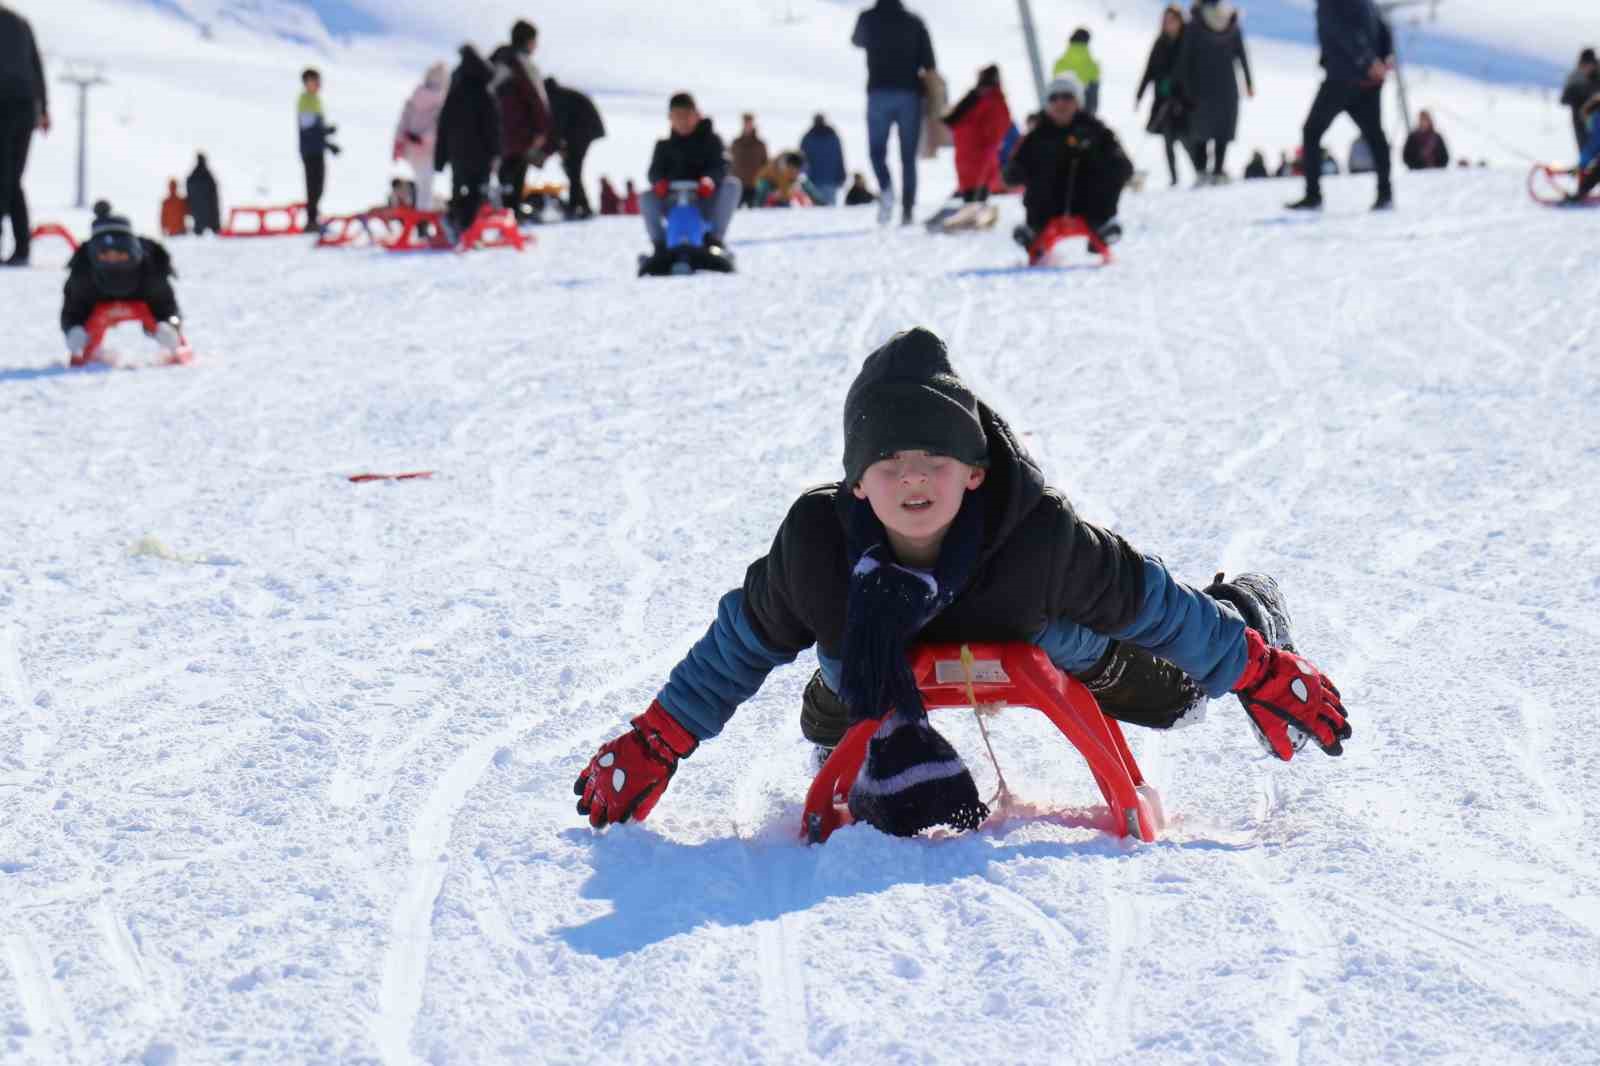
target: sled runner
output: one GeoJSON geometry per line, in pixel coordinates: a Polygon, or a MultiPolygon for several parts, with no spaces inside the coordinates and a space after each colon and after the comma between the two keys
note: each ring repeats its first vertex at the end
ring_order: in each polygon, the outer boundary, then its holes
{"type": "Polygon", "coordinates": [[[305,232],[307,220],[306,203],[295,203],[290,205],[267,206],[235,206],[230,208],[226,224],[219,233],[220,237],[228,238],[268,237],[298,235],[305,232]]]}
{"type": "Polygon", "coordinates": [[[320,248],[380,244],[390,239],[391,234],[386,217],[387,210],[350,215],[332,216],[322,221],[316,246],[320,248]]]}
{"type": "MultiPolygon", "coordinates": [[[[69,358],[72,367],[82,367],[101,360],[101,351],[106,334],[112,327],[129,322],[139,322],[147,336],[155,336],[157,323],[148,305],[138,301],[116,301],[101,304],[95,308],[86,326],[89,338],[83,355],[69,358]]],[[[165,353],[163,358],[157,365],[187,365],[193,362],[193,353],[188,343],[180,337],[179,347],[172,353],[165,353]]]]}
{"type": "Polygon", "coordinates": [[[998,220],[999,208],[986,202],[977,203],[954,202],[947,205],[926,221],[925,228],[930,233],[955,233],[992,228],[998,220]]]}
{"type": "Polygon", "coordinates": [[[1591,207],[1600,206],[1600,191],[1593,193],[1581,202],[1570,199],[1577,193],[1577,169],[1558,167],[1545,164],[1535,164],[1530,171],[1528,179],[1528,191],[1533,201],[1548,206],[1576,206],[1591,207]]]}
{"type": "Polygon", "coordinates": [[[1086,221],[1079,216],[1062,216],[1051,220],[1040,233],[1029,249],[1029,266],[1036,266],[1046,261],[1055,245],[1063,240],[1075,237],[1086,238],[1091,252],[1100,257],[1102,265],[1108,265],[1113,261],[1110,249],[1086,221]]]}
{"type": "Polygon", "coordinates": [[[732,254],[715,255],[706,249],[705,242],[710,228],[697,202],[715,195],[715,186],[708,188],[696,181],[674,181],[669,184],[666,199],[668,206],[665,222],[666,250],[663,256],[648,254],[639,256],[639,276],[687,275],[700,271],[730,272],[734,270],[732,254]]]}
{"type": "MultiPolygon", "coordinates": [[[[1160,795],[1145,783],[1117,722],[1105,716],[1091,693],[1082,684],[1056,668],[1042,649],[1030,644],[1016,642],[999,644],[925,645],[912,650],[912,669],[928,709],[997,704],[1013,707],[1033,707],[1043,712],[1085,758],[1109,807],[1116,834],[1153,842],[1161,825],[1160,795]]],[[[879,723],[871,719],[851,727],[814,779],[805,802],[802,835],[810,843],[823,843],[834,830],[852,820],[845,802],[879,723]]]]}
{"type": "Polygon", "coordinates": [[[31,239],[36,241],[43,237],[54,237],[65,241],[73,253],[79,249],[79,242],[73,234],[62,225],[54,223],[45,223],[34,227],[31,232],[31,239]]]}
{"type": "Polygon", "coordinates": [[[509,208],[493,208],[486,204],[482,207],[473,223],[461,236],[457,246],[459,251],[469,251],[479,248],[507,248],[523,251],[530,237],[525,237],[518,227],[516,214],[509,208]]]}

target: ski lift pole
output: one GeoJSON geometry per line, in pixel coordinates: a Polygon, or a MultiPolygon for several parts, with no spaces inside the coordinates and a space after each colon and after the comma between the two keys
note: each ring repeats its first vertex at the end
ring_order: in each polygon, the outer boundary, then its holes
{"type": "Polygon", "coordinates": [[[1025,46],[1030,61],[1040,109],[1046,105],[1044,74],[1030,0],[1018,0],[1018,5],[1025,46]]]}
{"type": "Polygon", "coordinates": [[[78,88],[78,128],[76,190],[75,207],[82,209],[86,204],[88,91],[93,87],[107,83],[97,68],[89,70],[70,70],[60,79],[78,88]]]}

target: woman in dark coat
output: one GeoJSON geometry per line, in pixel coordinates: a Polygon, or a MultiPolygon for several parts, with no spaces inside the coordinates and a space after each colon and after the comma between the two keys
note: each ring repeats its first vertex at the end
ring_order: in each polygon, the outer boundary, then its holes
{"type": "MultiPolygon", "coordinates": [[[[1187,120],[1187,107],[1176,79],[1176,70],[1182,46],[1185,24],[1181,9],[1175,4],[1170,4],[1163,13],[1161,31],[1154,43],[1136,95],[1136,109],[1147,88],[1153,88],[1153,102],[1151,115],[1146,127],[1147,132],[1163,136],[1166,159],[1172,184],[1178,185],[1175,145],[1182,142],[1187,120]]],[[[1203,160],[1196,169],[1204,171],[1203,160]]]]}
{"type": "Polygon", "coordinates": [[[1227,0],[1197,0],[1185,31],[1176,76],[1192,106],[1186,138],[1200,174],[1198,184],[1212,184],[1227,181],[1224,164],[1227,147],[1236,136],[1240,95],[1234,65],[1242,67],[1248,94],[1254,96],[1253,82],[1237,12],[1227,0]],[[1212,150],[1210,174],[1205,173],[1208,145],[1212,150]]]}
{"type": "Polygon", "coordinates": [[[460,50],[461,61],[451,78],[450,86],[440,113],[435,150],[435,168],[441,171],[447,164],[451,170],[452,194],[450,210],[451,220],[458,229],[464,229],[472,223],[485,199],[485,189],[501,152],[501,119],[499,105],[491,91],[493,71],[473,47],[465,44],[460,50]]]}
{"type": "Polygon", "coordinates": [[[218,188],[214,177],[207,164],[206,156],[202,153],[197,155],[196,165],[186,180],[186,193],[189,213],[193,220],[195,236],[209,232],[220,232],[220,205],[218,188]]]}
{"type": "Polygon", "coordinates": [[[550,102],[555,135],[569,187],[569,199],[565,213],[570,218],[589,218],[593,213],[583,185],[583,165],[588,150],[593,142],[605,136],[605,127],[593,100],[583,92],[563,86],[552,77],[545,80],[546,94],[550,102]]]}

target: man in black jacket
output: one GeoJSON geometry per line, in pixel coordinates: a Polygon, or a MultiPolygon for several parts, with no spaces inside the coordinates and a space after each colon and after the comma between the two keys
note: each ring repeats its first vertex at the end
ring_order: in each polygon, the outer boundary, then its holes
{"type": "Polygon", "coordinates": [[[48,133],[50,123],[45,79],[35,40],[28,22],[0,2],[0,216],[10,216],[15,248],[3,265],[24,267],[29,261],[31,228],[21,182],[34,129],[48,133]]]}
{"type": "Polygon", "coordinates": [[[919,17],[905,10],[902,0],[879,0],[874,7],[860,14],[852,36],[852,43],[866,51],[868,67],[867,112],[870,157],[880,189],[879,222],[886,225],[891,220],[895,198],[893,181],[886,161],[890,129],[897,126],[902,166],[902,225],[912,222],[917,189],[916,160],[923,118],[923,74],[937,69],[927,26],[919,17]]]}
{"type": "Polygon", "coordinates": [[[725,255],[723,248],[726,232],[743,194],[741,181],[729,173],[730,165],[723,141],[714,131],[710,119],[702,117],[692,96],[686,92],[678,92],[669,101],[670,136],[656,143],[648,173],[650,187],[640,197],[641,214],[653,247],[652,259],[659,261],[668,254],[663,208],[668,183],[680,181],[703,182],[712,193],[699,201],[709,225],[705,243],[705,251],[720,258],[725,255]]]}
{"type": "Polygon", "coordinates": [[[1373,210],[1392,208],[1390,147],[1381,124],[1381,94],[1392,50],[1391,34],[1371,0],[1317,0],[1317,28],[1325,79],[1314,100],[1303,129],[1306,189],[1304,198],[1287,206],[1294,210],[1319,210],[1321,206],[1321,139],[1339,113],[1350,114],[1373,153],[1379,189],[1373,210]]]}
{"type": "Polygon", "coordinates": [[[1014,232],[1015,240],[1029,248],[1041,230],[1054,218],[1067,214],[1081,217],[1109,244],[1119,239],[1122,229],[1115,219],[1122,190],[1133,173],[1133,165],[1112,131],[1079,104],[1084,91],[1074,74],[1062,74],[1048,85],[1047,105],[1034,128],[1016,145],[1003,174],[1008,184],[1025,186],[1024,203],[1028,221],[1014,232]]]}
{"type": "Polygon", "coordinates": [[[1570,109],[1574,132],[1579,150],[1583,149],[1588,139],[1587,125],[1582,115],[1583,106],[1595,95],[1600,93],[1600,62],[1593,48],[1585,48],[1580,54],[1577,65],[1568,78],[1564,85],[1560,103],[1570,109]]]}
{"type": "Polygon", "coordinates": [[[494,74],[489,65],[471,45],[463,45],[460,50],[461,61],[453,74],[439,118],[435,152],[435,168],[442,171],[447,164],[451,168],[452,191],[449,219],[458,233],[471,225],[485,200],[486,187],[501,151],[501,110],[490,88],[494,74]]]}
{"type": "Polygon", "coordinates": [[[567,218],[588,219],[593,213],[583,183],[583,165],[588,150],[593,142],[605,136],[605,127],[594,101],[585,93],[559,84],[554,77],[545,79],[546,94],[550,102],[554,132],[569,187],[569,197],[566,209],[567,218]]]}

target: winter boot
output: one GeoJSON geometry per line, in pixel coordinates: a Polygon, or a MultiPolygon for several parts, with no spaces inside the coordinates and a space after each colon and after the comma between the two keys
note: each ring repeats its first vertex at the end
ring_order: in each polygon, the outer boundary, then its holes
{"type": "Polygon", "coordinates": [[[878,200],[877,221],[880,226],[887,226],[892,222],[895,204],[895,197],[893,188],[886,186],[881,192],[878,200]]]}
{"type": "Polygon", "coordinates": [[[1119,221],[1113,218],[1096,227],[1096,233],[1104,244],[1109,246],[1118,242],[1123,234],[1122,228],[1119,221]]]}
{"type": "Polygon", "coordinates": [[[1094,696],[1106,715],[1121,722],[1153,729],[1167,729],[1191,725],[1204,719],[1207,696],[1190,677],[1176,666],[1128,643],[1113,641],[1098,663],[1086,672],[1075,675],[1094,696]]]}
{"type": "MultiPolygon", "coordinates": [[[[1281,591],[1273,578],[1265,574],[1245,573],[1237,576],[1230,582],[1224,580],[1224,574],[1218,571],[1213,582],[1203,591],[1208,595],[1235,608],[1247,626],[1258,631],[1268,644],[1298,654],[1290,632],[1291,620],[1281,591]]],[[[1299,752],[1310,736],[1290,726],[1290,733],[1295,750],[1299,752]]],[[[1268,740],[1257,727],[1257,738],[1269,752],[1273,750],[1268,740]]]]}
{"type": "Polygon", "coordinates": [[[1032,228],[1025,224],[1019,224],[1012,232],[1012,239],[1025,250],[1031,252],[1032,245],[1038,235],[1032,228]]]}
{"type": "Polygon", "coordinates": [[[980,800],[970,772],[949,742],[934,730],[925,713],[913,716],[894,711],[884,717],[870,742],[866,758],[850,790],[848,804],[852,817],[892,836],[912,836],[925,829],[943,824],[959,830],[976,829],[989,814],[989,808],[980,800]]]}
{"type": "Polygon", "coordinates": [[[1298,211],[1320,211],[1323,206],[1323,200],[1320,193],[1316,194],[1307,193],[1302,199],[1285,205],[1287,210],[1298,211]]]}
{"type": "Polygon", "coordinates": [[[1380,188],[1371,210],[1375,212],[1379,212],[1392,210],[1394,206],[1393,199],[1392,190],[1388,188],[1380,188]]]}

